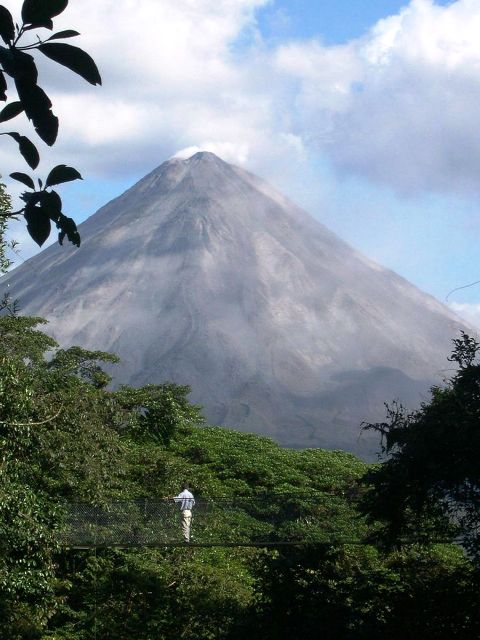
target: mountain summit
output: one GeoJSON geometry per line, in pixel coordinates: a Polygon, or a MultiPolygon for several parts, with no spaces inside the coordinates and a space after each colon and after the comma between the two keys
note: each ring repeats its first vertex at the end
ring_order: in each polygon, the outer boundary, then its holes
{"type": "Polygon", "coordinates": [[[189,158],[168,160],[81,225],[82,248],[51,246],[4,277],[1,284],[20,300],[23,313],[48,318],[51,333],[64,345],[75,344],[119,353],[122,363],[115,371],[115,381],[136,385],[169,381],[192,385],[192,400],[201,403],[210,422],[270,435],[287,446],[342,448],[366,454],[371,445],[366,437],[358,439],[360,421],[383,418],[383,402],[398,398],[408,405],[417,404],[432,382],[439,382],[453,338],[463,325],[447,308],[394,273],[365,258],[261,179],[204,151],[189,158]]]}

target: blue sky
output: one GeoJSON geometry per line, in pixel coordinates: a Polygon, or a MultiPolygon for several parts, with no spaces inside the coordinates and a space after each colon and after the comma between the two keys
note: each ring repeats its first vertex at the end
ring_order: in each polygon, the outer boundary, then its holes
{"type": "MultiPolygon", "coordinates": [[[[476,0],[399,2],[392,0],[251,0],[110,0],[71,2],[57,28],[78,28],[82,35],[77,44],[88,50],[99,64],[105,86],[95,89],[56,72],[42,62],[41,75],[62,124],[58,144],[52,151],[42,150],[46,170],[58,161],[80,168],[85,181],[66,186],[62,193],[67,209],[79,222],[166,159],[179,152],[184,155],[205,148],[268,179],[363,253],[392,269],[444,302],[450,290],[480,279],[478,241],[480,234],[480,138],[477,115],[480,102],[480,3],[476,0]]],[[[451,294],[449,300],[463,316],[480,323],[480,285],[451,294]]],[[[19,226],[13,229],[23,243],[22,260],[36,251],[19,226]]],[[[3,150],[3,167],[19,162],[3,150]]],[[[21,2],[5,2],[16,13],[21,2]]]]}
{"type": "MultiPolygon", "coordinates": [[[[394,0],[280,0],[265,7],[259,14],[258,22],[263,35],[268,39],[281,40],[288,38],[300,39],[319,38],[326,44],[333,44],[344,43],[354,38],[360,37],[373,25],[379,20],[389,15],[395,14],[409,2],[394,0]]],[[[437,4],[448,4],[448,2],[437,2],[437,4]]]]}

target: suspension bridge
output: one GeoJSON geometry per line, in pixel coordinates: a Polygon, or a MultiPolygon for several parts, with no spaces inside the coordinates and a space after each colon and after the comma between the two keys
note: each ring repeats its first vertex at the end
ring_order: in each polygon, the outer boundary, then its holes
{"type": "MultiPolygon", "coordinates": [[[[359,496],[341,493],[292,494],[270,494],[251,496],[197,498],[193,511],[192,532],[189,547],[270,547],[305,545],[369,544],[366,538],[366,526],[360,515],[356,515],[350,505],[359,496]]],[[[186,546],[182,534],[179,506],[171,499],[142,499],[138,500],[109,502],[102,505],[92,505],[81,503],[67,505],[65,521],[59,540],[62,547],[74,549],[87,549],[186,546]]],[[[445,543],[452,540],[439,539],[434,542],[445,543]]],[[[415,543],[413,539],[407,542],[415,543]]]]}

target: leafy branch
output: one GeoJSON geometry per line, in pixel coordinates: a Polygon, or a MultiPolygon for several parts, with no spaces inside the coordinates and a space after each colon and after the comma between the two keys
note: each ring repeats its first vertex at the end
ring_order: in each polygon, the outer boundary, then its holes
{"type": "MultiPolygon", "coordinates": [[[[37,43],[21,44],[22,37],[30,31],[40,28],[53,29],[53,18],[63,12],[68,4],[68,0],[24,0],[21,12],[22,24],[15,23],[9,10],[0,4],[0,37],[6,46],[0,45],[0,101],[7,102],[8,78],[12,79],[19,99],[7,104],[0,112],[0,123],[9,121],[24,113],[31,122],[37,134],[48,146],[52,146],[57,138],[59,123],[53,112],[50,98],[38,84],[38,73],[34,58],[27,51],[37,50],[51,60],[66,67],[93,85],[101,85],[101,78],[97,67],[90,55],[78,47],[62,42],[51,42],[81,35],[75,30],[66,30],[55,33],[43,40],[37,35],[37,43]]],[[[27,223],[27,230],[34,241],[41,246],[50,235],[52,221],[59,231],[59,241],[61,245],[65,237],[76,246],[80,246],[80,238],[75,222],[62,212],[62,202],[58,194],[49,187],[81,178],[80,173],[72,167],[62,164],[51,169],[44,184],[38,179],[39,190],[35,188],[34,178],[22,172],[15,172],[9,175],[31,189],[20,196],[25,205],[11,216],[23,214],[27,223]]],[[[40,161],[40,155],[35,145],[29,138],[14,131],[7,131],[0,134],[8,136],[16,142],[21,155],[32,170],[36,169],[40,161]]]]}
{"type": "Polygon", "coordinates": [[[24,423],[20,423],[14,422],[10,423],[10,426],[17,427],[23,427],[40,426],[51,422],[57,418],[60,414],[64,408],[63,403],[60,408],[55,414],[41,421],[24,423]]]}

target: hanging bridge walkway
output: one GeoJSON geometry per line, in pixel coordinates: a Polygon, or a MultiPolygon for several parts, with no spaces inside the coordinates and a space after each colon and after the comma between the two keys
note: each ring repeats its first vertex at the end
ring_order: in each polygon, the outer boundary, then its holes
{"type": "MultiPolygon", "coordinates": [[[[317,545],[368,544],[366,537],[366,525],[350,506],[357,498],[356,493],[315,493],[308,494],[265,494],[250,496],[197,498],[193,511],[191,540],[189,546],[228,547],[245,546],[260,547],[313,544],[317,545]]],[[[119,501],[97,506],[80,503],[67,505],[65,523],[59,539],[61,546],[76,549],[155,547],[184,546],[179,506],[171,499],[142,499],[130,501],[119,501]]],[[[435,542],[450,542],[447,540],[439,540],[435,542]]]]}

